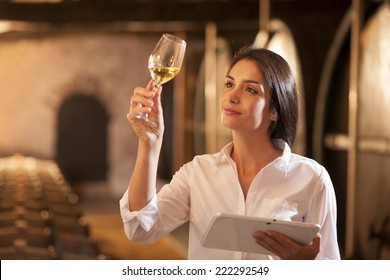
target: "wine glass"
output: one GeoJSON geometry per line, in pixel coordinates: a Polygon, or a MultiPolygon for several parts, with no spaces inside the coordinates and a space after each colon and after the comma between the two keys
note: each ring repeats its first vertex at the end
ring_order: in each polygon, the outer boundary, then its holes
{"type": "MultiPolygon", "coordinates": [[[[164,33],[161,37],[154,50],[150,56],[148,62],[148,67],[152,78],[154,82],[154,89],[155,91],[158,87],[174,78],[179,72],[181,67],[185,52],[186,46],[186,42],[178,37],[168,33],[164,33]]],[[[145,120],[149,125],[154,127],[157,125],[148,118],[148,114],[144,114],[138,113],[133,116],[134,118],[141,119],[145,120]]],[[[138,108],[142,107],[142,103],[137,105],[138,108]]]]}

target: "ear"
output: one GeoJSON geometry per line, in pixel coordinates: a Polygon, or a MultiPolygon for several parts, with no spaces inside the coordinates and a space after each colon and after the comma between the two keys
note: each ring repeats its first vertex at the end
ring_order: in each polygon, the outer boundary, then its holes
{"type": "Polygon", "coordinates": [[[271,113],[270,114],[270,120],[273,121],[277,121],[278,119],[278,115],[275,109],[272,109],[271,113]]]}

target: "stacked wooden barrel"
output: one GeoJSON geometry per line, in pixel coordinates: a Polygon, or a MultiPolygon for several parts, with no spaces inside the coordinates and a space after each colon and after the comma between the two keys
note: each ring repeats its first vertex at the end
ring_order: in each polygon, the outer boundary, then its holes
{"type": "Polygon", "coordinates": [[[101,253],[95,240],[91,237],[88,224],[80,208],[77,195],[66,181],[58,167],[54,161],[37,159],[20,155],[0,158],[0,259],[44,259],[107,259],[105,255],[101,253]]]}

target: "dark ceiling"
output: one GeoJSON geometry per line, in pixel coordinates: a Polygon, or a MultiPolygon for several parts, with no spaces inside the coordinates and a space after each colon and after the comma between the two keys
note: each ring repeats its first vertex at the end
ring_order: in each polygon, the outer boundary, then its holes
{"type": "MultiPolygon", "coordinates": [[[[257,20],[259,17],[259,0],[105,0],[65,0],[61,1],[49,0],[0,0],[0,19],[5,20],[10,20],[59,23],[64,22],[97,22],[120,21],[192,21],[203,22],[212,21],[216,22],[236,20],[257,20]]],[[[270,0],[271,11],[276,10],[282,14],[287,14],[295,11],[306,12],[328,12],[344,10],[350,5],[351,0],[270,0]]]]}

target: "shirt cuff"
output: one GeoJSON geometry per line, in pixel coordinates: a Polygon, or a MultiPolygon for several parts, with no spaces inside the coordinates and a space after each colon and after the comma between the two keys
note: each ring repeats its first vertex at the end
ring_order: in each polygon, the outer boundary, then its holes
{"type": "Polygon", "coordinates": [[[157,195],[155,194],[149,203],[142,209],[138,211],[130,211],[129,207],[128,198],[128,189],[123,196],[120,201],[120,210],[123,223],[129,222],[134,223],[135,219],[141,226],[144,230],[148,232],[152,228],[155,223],[157,219],[158,211],[157,199],[157,195]]]}

